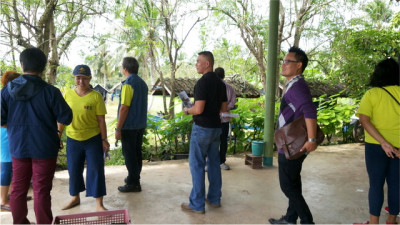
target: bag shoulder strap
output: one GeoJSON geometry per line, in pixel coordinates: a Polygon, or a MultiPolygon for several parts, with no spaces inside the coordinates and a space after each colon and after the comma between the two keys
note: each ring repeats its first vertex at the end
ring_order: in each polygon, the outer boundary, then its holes
{"type": "Polygon", "coordinates": [[[382,89],[386,91],[396,102],[400,107],[400,104],[398,100],[386,89],[382,87],[379,87],[382,89]]]}

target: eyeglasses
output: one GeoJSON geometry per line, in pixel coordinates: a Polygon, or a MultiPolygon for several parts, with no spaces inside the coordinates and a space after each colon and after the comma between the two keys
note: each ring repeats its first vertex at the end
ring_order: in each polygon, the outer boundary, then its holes
{"type": "Polygon", "coordinates": [[[282,60],[282,64],[287,64],[296,62],[300,62],[301,61],[287,60],[282,60]]]}

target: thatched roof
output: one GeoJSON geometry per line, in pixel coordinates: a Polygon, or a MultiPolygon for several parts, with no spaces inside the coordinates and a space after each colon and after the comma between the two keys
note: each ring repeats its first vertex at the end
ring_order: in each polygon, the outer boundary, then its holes
{"type": "MultiPolygon", "coordinates": [[[[341,84],[335,84],[317,81],[309,81],[311,82],[307,82],[307,83],[309,86],[311,93],[312,97],[318,97],[322,95],[326,94],[329,96],[337,94],[342,91],[347,89],[341,84]]],[[[340,94],[341,97],[347,97],[347,95],[346,91],[345,91],[340,94]]]]}
{"type": "MultiPolygon", "coordinates": [[[[234,79],[230,78],[226,78],[225,81],[233,87],[235,91],[237,97],[248,98],[256,98],[260,97],[260,91],[254,86],[248,82],[244,80],[234,79]]],[[[194,87],[198,79],[190,78],[176,78],[175,81],[175,93],[180,93],[178,92],[185,91],[189,97],[193,97],[194,87]]],[[[158,79],[152,89],[151,92],[152,95],[162,95],[162,87],[160,79],[158,79]]],[[[167,92],[167,95],[170,95],[171,91],[171,78],[164,78],[165,85],[164,87],[167,92]]]]}

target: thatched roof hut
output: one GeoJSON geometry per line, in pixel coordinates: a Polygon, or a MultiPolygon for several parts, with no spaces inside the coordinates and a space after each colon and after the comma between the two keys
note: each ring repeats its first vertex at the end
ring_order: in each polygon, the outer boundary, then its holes
{"type": "MultiPolygon", "coordinates": [[[[307,82],[309,86],[311,93],[312,97],[318,97],[323,95],[326,94],[329,96],[337,94],[339,94],[341,91],[346,90],[345,86],[341,84],[334,84],[325,82],[315,81],[309,81],[311,82],[307,82]]],[[[345,91],[340,94],[341,97],[347,97],[347,95],[346,91],[345,91]]]]}
{"type": "MultiPolygon", "coordinates": [[[[236,79],[228,78],[228,77],[224,80],[233,87],[235,91],[237,97],[248,98],[258,98],[261,94],[259,90],[254,86],[245,80],[236,79]]],[[[198,79],[190,78],[175,78],[175,93],[178,93],[182,91],[185,91],[189,97],[193,97],[194,87],[198,79]]],[[[159,78],[151,90],[151,95],[162,95],[162,88],[163,88],[167,91],[167,95],[170,95],[172,87],[171,82],[171,78],[164,78],[165,85],[163,87],[161,84],[161,82],[159,78]]]]}

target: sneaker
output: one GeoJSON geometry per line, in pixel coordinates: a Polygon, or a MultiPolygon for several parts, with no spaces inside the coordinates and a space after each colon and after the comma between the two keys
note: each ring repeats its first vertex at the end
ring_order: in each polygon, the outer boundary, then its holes
{"type": "Polygon", "coordinates": [[[221,165],[220,163],[220,168],[224,170],[230,170],[230,168],[227,164],[223,163],[221,165]]]}
{"type": "Polygon", "coordinates": [[[205,202],[210,206],[214,208],[218,208],[221,207],[221,204],[214,204],[208,201],[208,199],[205,199],[205,202]]]}
{"type": "Polygon", "coordinates": [[[206,212],[203,210],[195,210],[190,207],[187,203],[182,203],[181,206],[182,210],[189,212],[197,213],[199,214],[203,214],[206,212]]]}
{"type": "MultiPolygon", "coordinates": [[[[385,212],[388,213],[389,213],[389,207],[387,205],[384,209],[385,212]]],[[[400,211],[399,214],[396,216],[400,217],[400,211]]]]}

